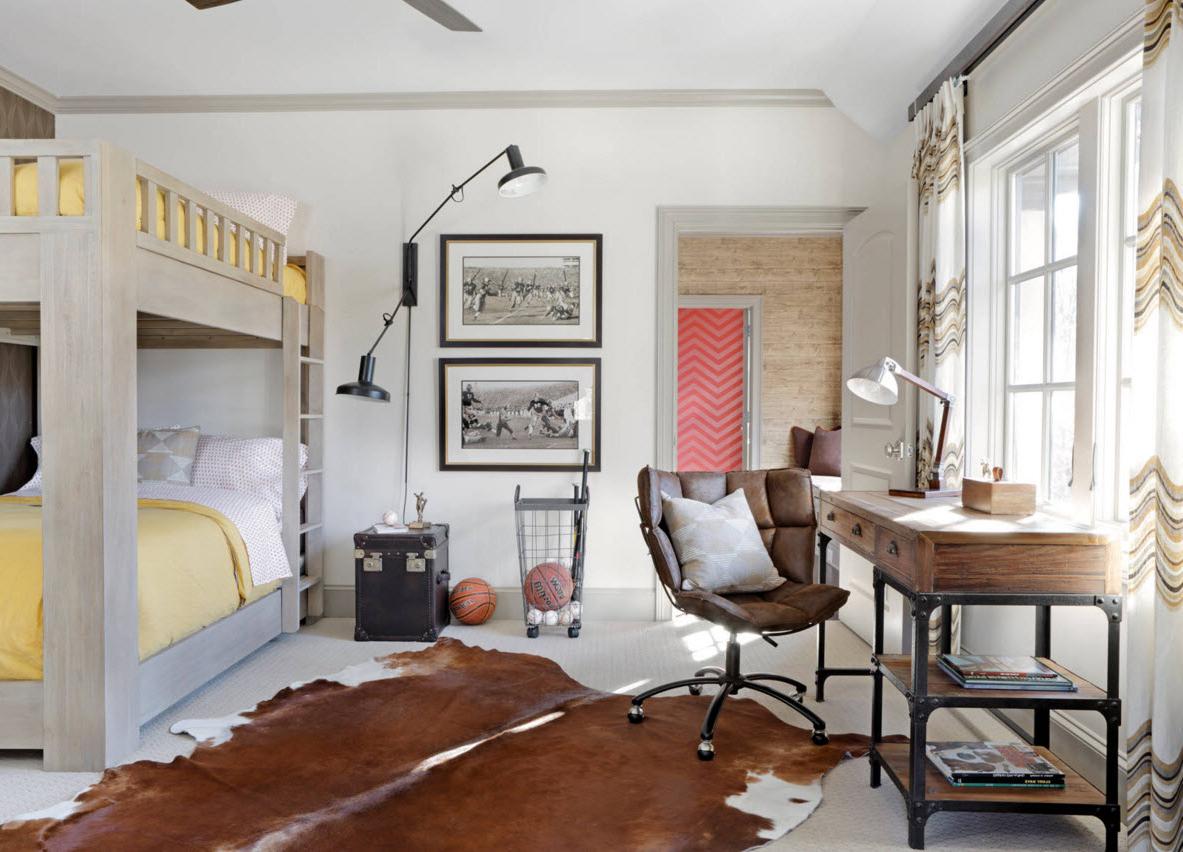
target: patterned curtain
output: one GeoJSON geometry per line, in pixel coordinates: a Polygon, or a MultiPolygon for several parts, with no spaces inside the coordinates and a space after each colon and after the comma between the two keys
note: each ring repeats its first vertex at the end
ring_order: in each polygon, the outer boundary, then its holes
{"type": "MultiPolygon", "coordinates": [[[[965,275],[966,263],[963,140],[964,108],[961,84],[949,79],[914,120],[916,144],[912,173],[918,205],[918,312],[917,317],[918,375],[954,396],[941,468],[949,487],[959,487],[963,470],[965,357],[963,344],[966,324],[965,275]]],[[[924,483],[931,465],[942,411],[938,401],[929,394],[918,394],[917,482],[924,483]]]]}
{"type": "Polygon", "coordinates": [[[1127,821],[1130,849],[1176,850],[1183,847],[1183,536],[1183,198],[1178,187],[1183,181],[1183,0],[1147,0],[1143,66],[1137,256],[1134,314],[1132,405],[1127,408],[1128,437],[1124,446],[1131,469],[1130,539],[1127,608],[1129,660],[1126,705],[1128,777],[1127,821]]]}
{"type": "MultiPolygon", "coordinates": [[[[945,82],[930,103],[914,119],[916,144],[912,173],[917,204],[918,294],[917,333],[918,375],[954,396],[941,466],[948,487],[959,488],[963,471],[965,364],[964,342],[966,323],[966,251],[963,141],[964,107],[961,83],[952,79],[945,82]]],[[[917,483],[926,483],[931,466],[942,409],[933,396],[918,392],[917,483]]],[[[954,607],[953,649],[959,648],[960,608],[954,607]]],[[[939,612],[931,621],[931,641],[935,645],[940,629],[939,612]]]]}

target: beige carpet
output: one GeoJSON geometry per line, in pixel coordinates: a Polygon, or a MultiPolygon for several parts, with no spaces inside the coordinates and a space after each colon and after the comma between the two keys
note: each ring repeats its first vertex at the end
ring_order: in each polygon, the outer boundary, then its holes
{"type": "MultiPolygon", "coordinates": [[[[713,635],[708,625],[686,618],[669,624],[589,622],[575,641],[558,632],[530,641],[516,622],[498,620],[479,628],[451,627],[446,633],[474,645],[550,656],[578,681],[602,690],[636,692],[645,686],[685,676],[701,665],[721,662],[724,637],[713,635]]],[[[350,620],[326,619],[296,635],[281,637],[144,727],[141,747],[130,759],[168,760],[193,749],[192,739],[168,733],[169,724],[181,718],[221,716],[250,706],[292,682],[326,674],[377,655],[417,647],[408,643],[354,643],[350,620]]],[[[903,803],[888,779],[878,791],[868,788],[866,759],[841,764],[826,777],[824,802],[813,816],[771,848],[875,850],[907,847],[903,803]]],[[[938,814],[928,822],[927,840],[929,849],[969,850],[1056,850],[1104,848],[1100,822],[1080,817],[938,814]]],[[[0,751],[0,820],[66,800],[99,777],[91,773],[47,773],[40,770],[39,754],[0,751]]],[[[828,701],[817,706],[832,731],[869,732],[870,681],[862,678],[833,678],[827,685],[828,701]]],[[[744,646],[744,669],[785,673],[810,683],[814,656],[813,633],[783,639],[778,649],[756,640],[744,646]]],[[[933,715],[929,738],[1013,738],[1007,729],[983,711],[955,714],[945,710],[933,715]]],[[[868,647],[840,625],[830,628],[830,661],[836,665],[862,665],[868,660],[868,647]]],[[[901,696],[889,687],[885,689],[885,733],[906,733],[906,708],[901,696]]],[[[696,761],[697,730],[686,730],[685,760],[696,761]]],[[[717,748],[726,749],[725,737],[718,737],[717,748]]],[[[776,705],[769,705],[774,712],[789,720],[776,705]]]]}

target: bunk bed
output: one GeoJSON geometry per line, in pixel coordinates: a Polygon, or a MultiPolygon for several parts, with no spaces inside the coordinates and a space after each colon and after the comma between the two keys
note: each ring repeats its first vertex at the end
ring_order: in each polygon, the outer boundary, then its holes
{"type": "Polygon", "coordinates": [[[323,611],[323,433],[324,259],[310,252],[287,270],[285,236],[115,147],[100,141],[0,140],[0,329],[39,344],[39,409],[44,456],[41,472],[43,666],[40,680],[0,680],[0,748],[40,749],[49,770],[97,770],[117,763],[138,745],[139,726],[270,640],[323,611]],[[231,613],[141,661],[138,645],[136,417],[136,348],[280,348],[283,362],[282,547],[293,575],[276,589],[264,588],[231,613]],[[301,471],[301,442],[307,446],[307,465],[301,471]],[[37,203],[29,210],[30,185],[37,203]]]}

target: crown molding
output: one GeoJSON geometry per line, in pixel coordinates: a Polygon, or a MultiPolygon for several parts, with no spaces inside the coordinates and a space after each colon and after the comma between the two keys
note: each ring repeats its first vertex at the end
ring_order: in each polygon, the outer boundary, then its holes
{"type": "Polygon", "coordinates": [[[831,101],[822,91],[814,89],[727,89],[673,90],[561,90],[505,91],[405,92],[248,95],[156,96],[69,96],[56,99],[56,112],[60,114],[199,113],[481,109],[594,108],[707,107],[833,107],[831,101]]]}
{"type": "Polygon", "coordinates": [[[350,111],[482,109],[709,107],[833,108],[833,104],[823,91],[816,89],[645,89],[398,92],[300,94],[57,96],[0,65],[0,85],[54,114],[113,114],[350,111]]]}
{"type": "Polygon", "coordinates": [[[0,65],[0,87],[4,88],[45,110],[55,114],[58,110],[60,100],[48,91],[0,65]]]}

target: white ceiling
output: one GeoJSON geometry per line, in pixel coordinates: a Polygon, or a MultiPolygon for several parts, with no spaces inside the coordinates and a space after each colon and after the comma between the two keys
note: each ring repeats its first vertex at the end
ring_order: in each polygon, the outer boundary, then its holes
{"type": "Polygon", "coordinates": [[[451,33],[398,0],[245,0],[200,13],[181,0],[6,0],[0,36],[0,65],[58,96],[307,94],[439,91],[625,89],[822,89],[837,107],[870,132],[884,139],[904,127],[908,103],[1006,0],[453,0],[455,6],[484,29],[483,33],[451,33]]]}

